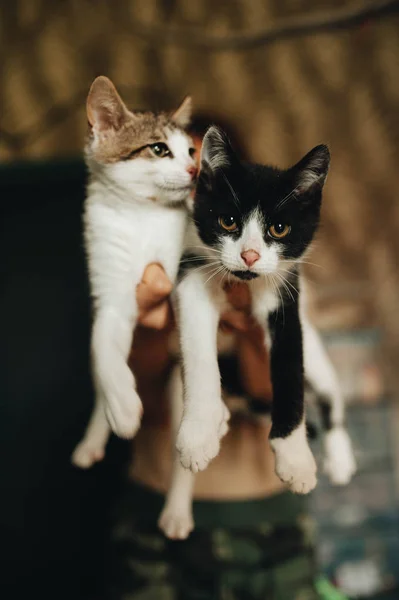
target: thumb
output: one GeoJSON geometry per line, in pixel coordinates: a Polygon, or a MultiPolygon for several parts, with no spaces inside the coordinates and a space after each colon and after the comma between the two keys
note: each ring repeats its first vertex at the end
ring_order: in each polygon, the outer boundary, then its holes
{"type": "Polygon", "coordinates": [[[172,290],[172,285],[161,265],[153,263],[147,266],[144,273],[142,280],[136,289],[136,295],[137,301],[140,311],[144,311],[149,310],[167,298],[170,294],[172,290]]]}

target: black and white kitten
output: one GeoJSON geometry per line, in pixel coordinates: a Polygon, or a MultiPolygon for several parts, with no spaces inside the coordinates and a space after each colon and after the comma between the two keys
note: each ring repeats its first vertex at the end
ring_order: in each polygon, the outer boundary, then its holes
{"type": "Polygon", "coordinates": [[[184,379],[184,412],[177,439],[177,447],[182,465],[194,472],[204,469],[218,453],[221,438],[227,431],[228,411],[222,400],[220,376],[217,358],[217,332],[220,315],[228,307],[223,285],[228,280],[247,281],[251,291],[253,316],[264,330],[265,342],[270,351],[272,381],[274,393],[270,442],[275,453],[277,474],[294,492],[307,493],[316,486],[316,464],[308,444],[305,421],[304,394],[304,372],[315,391],[327,401],[330,420],[329,429],[325,438],[326,468],[337,483],[347,483],[356,468],[349,438],[343,426],[344,406],[337,379],[317,333],[306,318],[301,297],[299,267],[319,225],[322,191],[329,167],[330,155],[326,145],[317,146],[295,165],[287,170],[240,162],[223,131],[213,125],[205,135],[201,156],[201,168],[194,205],[194,220],[187,249],[190,256],[175,293],[179,327],[184,379]]]}

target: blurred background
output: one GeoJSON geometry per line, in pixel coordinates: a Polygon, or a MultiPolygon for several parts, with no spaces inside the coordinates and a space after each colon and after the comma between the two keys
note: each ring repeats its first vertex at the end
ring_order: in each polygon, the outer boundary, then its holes
{"type": "MultiPolygon", "coordinates": [[[[2,336],[1,387],[1,462],[4,541],[11,565],[18,561],[36,577],[43,575],[57,535],[65,541],[61,554],[52,557],[55,574],[61,563],[73,566],[78,551],[91,565],[95,558],[86,548],[87,540],[77,529],[76,519],[90,517],[91,535],[99,537],[96,520],[107,500],[107,491],[95,477],[57,470],[57,462],[70,451],[69,439],[77,435],[90,404],[69,401],[82,386],[89,390],[87,348],[81,345],[78,353],[69,350],[83,332],[88,335],[88,303],[81,244],[77,231],[85,176],[81,155],[86,130],[85,99],[93,77],[104,73],[113,80],[128,106],[137,109],[173,109],[190,92],[196,110],[216,121],[219,115],[232,124],[251,160],[289,166],[317,143],[329,144],[333,160],[324,198],[323,225],[307,268],[313,320],[323,331],[347,397],[349,422],[360,470],[349,487],[337,491],[323,481],[310,499],[319,527],[318,559],[325,573],[353,598],[399,598],[399,522],[398,518],[399,418],[397,403],[399,396],[399,206],[398,195],[399,137],[399,2],[342,0],[157,0],[62,0],[3,0],[0,5],[0,180],[2,277],[0,311],[2,336]],[[43,390],[35,387],[38,372],[47,372],[49,392],[52,373],[63,371],[53,403],[43,402],[43,390]],[[96,491],[98,503],[87,505],[88,490],[96,491]],[[63,351],[51,353],[56,340],[63,339],[63,351]],[[52,286],[42,288],[47,273],[53,273],[52,286]],[[79,492],[71,492],[71,482],[81,481],[79,492]],[[29,453],[34,444],[41,452],[39,458],[29,453]],[[74,505],[75,513],[62,510],[74,505]]],[[[59,584],[69,587],[73,574],[59,584]]]]}

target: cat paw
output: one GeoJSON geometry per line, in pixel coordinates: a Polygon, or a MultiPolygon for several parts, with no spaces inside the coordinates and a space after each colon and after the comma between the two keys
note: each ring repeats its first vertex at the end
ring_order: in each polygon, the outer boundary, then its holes
{"type": "Polygon", "coordinates": [[[119,389],[111,393],[105,394],[106,401],[105,408],[105,413],[110,426],[113,432],[120,438],[129,439],[133,438],[140,426],[143,410],[141,401],[136,391],[131,387],[125,389],[121,394],[119,389]]]}
{"type": "Polygon", "coordinates": [[[176,447],[180,455],[180,460],[183,467],[190,470],[194,473],[204,470],[212,459],[216,457],[219,452],[220,446],[220,423],[215,426],[215,421],[203,420],[193,420],[183,419],[177,438],[176,447]]]}
{"type": "Polygon", "coordinates": [[[219,439],[222,439],[228,432],[229,428],[230,412],[226,405],[223,402],[222,420],[219,429],[219,439]]]}
{"type": "Polygon", "coordinates": [[[347,485],[351,480],[356,471],[356,463],[350,438],[346,430],[341,427],[336,427],[325,434],[324,442],[325,450],[324,472],[325,472],[333,485],[347,485]]]}
{"type": "Polygon", "coordinates": [[[270,442],[275,453],[275,467],[276,473],[282,482],[286,483],[294,493],[302,494],[306,494],[315,488],[317,481],[316,475],[317,467],[312,453],[307,443],[306,437],[299,445],[297,439],[293,444],[289,437],[285,438],[276,438],[270,442]]]}
{"type": "Polygon", "coordinates": [[[168,539],[178,540],[182,540],[186,539],[194,528],[194,521],[190,510],[182,510],[180,506],[170,506],[166,505],[164,508],[158,521],[158,525],[168,539]]]}
{"type": "Polygon", "coordinates": [[[74,465],[82,469],[87,469],[93,466],[96,462],[100,462],[104,458],[105,452],[104,446],[99,444],[93,443],[92,441],[83,439],[76,447],[72,455],[71,460],[74,465]]]}

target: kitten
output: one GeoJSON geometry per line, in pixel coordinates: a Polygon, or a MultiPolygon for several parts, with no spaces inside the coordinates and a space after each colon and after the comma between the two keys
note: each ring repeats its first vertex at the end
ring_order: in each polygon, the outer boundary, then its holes
{"type": "MultiPolygon", "coordinates": [[[[322,420],[321,424],[324,431],[325,458],[324,470],[334,485],[345,485],[349,482],[356,468],[349,438],[343,428],[334,424],[332,417],[338,422],[343,408],[343,403],[335,373],[323,348],[318,340],[317,346],[307,345],[306,355],[313,360],[321,371],[317,371],[316,379],[319,383],[318,389],[323,391],[324,396],[316,396],[312,386],[307,380],[307,402],[316,400],[321,410],[322,420]]],[[[218,332],[218,361],[221,378],[223,400],[233,417],[238,415],[257,422],[264,421],[270,424],[271,405],[263,400],[246,393],[245,385],[240,376],[239,359],[235,352],[233,336],[223,336],[223,344],[220,344],[222,335],[218,332]]],[[[195,474],[181,465],[179,452],[174,447],[172,472],[170,483],[158,524],[167,537],[171,539],[186,539],[195,526],[193,517],[192,502],[195,474]]],[[[181,368],[178,364],[173,369],[169,385],[168,395],[171,408],[172,438],[176,439],[183,412],[183,392],[181,368]]],[[[314,424],[310,423],[307,427],[315,438],[314,424]]]]}
{"type": "MultiPolygon", "coordinates": [[[[159,528],[171,539],[185,539],[194,528],[194,522],[192,510],[192,498],[195,479],[195,474],[181,465],[179,454],[174,447],[171,480],[165,500],[164,506],[158,521],[159,528]]],[[[232,416],[240,415],[253,420],[267,419],[270,417],[270,407],[265,402],[246,393],[239,372],[238,358],[235,352],[233,336],[225,335],[223,353],[219,355],[219,365],[222,383],[223,399],[232,416]],[[231,339],[226,341],[227,336],[231,339]]],[[[183,412],[183,391],[181,367],[177,362],[172,372],[169,382],[168,396],[171,412],[172,439],[176,439],[183,412]]]]}
{"type": "Polygon", "coordinates": [[[96,397],[94,410],[83,439],[73,453],[73,462],[82,467],[89,467],[96,461],[102,459],[111,428],[119,437],[132,438],[139,427],[142,409],[141,401],[136,391],[135,378],[127,364],[127,360],[138,315],[135,291],[146,266],[154,261],[161,264],[172,284],[175,280],[183,247],[187,218],[187,201],[195,181],[197,170],[191,138],[183,130],[189,123],[191,112],[191,99],[187,97],[173,115],[132,112],[127,109],[111,81],[105,77],[98,77],[91,86],[87,101],[87,113],[90,129],[85,151],[89,177],[84,215],[85,242],[94,310],[91,342],[93,377],[96,397]]]}
{"type": "Polygon", "coordinates": [[[223,131],[211,126],[204,138],[201,156],[201,168],[196,192],[190,245],[186,250],[191,255],[175,293],[175,302],[179,326],[184,379],[184,412],[177,439],[177,447],[183,467],[195,472],[204,469],[219,451],[220,440],[227,430],[228,411],[221,398],[221,386],[217,358],[217,329],[221,312],[227,308],[227,300],[223,288],[224,281],[247,281],[251,291],[253,316],[263,329],[265,342],[270,351],[273,390],[272,423],[270,442],[275,455],[277,475],[296,493],[307,493],[316,486],[316,464],[308,444],[305,421],[304,396],[304,372],[317,393],[327,399],[330,415],[325,444],[327,455],[326,468],[338,483],[349,480],[355,468],[349,437],[343,427],[344,407],[337,380],[318,335],[307,319],[300,293],[299,267],[319,225],[322,191],[329,167],[330,158],[328,147],[321,145],[316,147],[294,166],[286,170],[240,162],[223,131]],[[304,353],[302,349],[302,334],[304,338],[304,353]]]}

